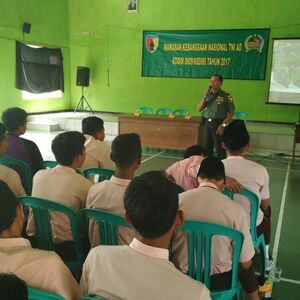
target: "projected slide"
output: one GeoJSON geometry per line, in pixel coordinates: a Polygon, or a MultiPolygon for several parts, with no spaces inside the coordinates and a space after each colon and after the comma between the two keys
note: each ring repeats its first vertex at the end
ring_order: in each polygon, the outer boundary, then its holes
{"type": "Polygon", "coordinates": [[[273,53],[269,97],[268,101],[271,103],[290,104],[300,104],[300,39],[275,39],[273,42],[273,53]]]}

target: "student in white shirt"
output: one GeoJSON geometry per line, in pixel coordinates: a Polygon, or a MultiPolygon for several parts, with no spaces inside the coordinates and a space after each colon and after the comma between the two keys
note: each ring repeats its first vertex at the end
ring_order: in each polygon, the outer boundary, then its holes
{"type": "Polygon", "coordinates": [[[166,169],[166,173],[173,178],[175,182],[186,190],[192,189],[198,186],[197,178],[197,174],[202,160],[206,157],[206,150],[197,144],[186,149],[184,153],[184,159],[176,162],[166,169]]]}
{"type": "Polygon", "coordinates": [[[93,115],[82,120],[82,132],[86,138],[85,145],[86,157],[84,162],[81,168],[83,170],[89,168],[98,168],[98,167],[110,169],[114,169],[114,164],[110,157],[110,150],[108,145],[104,142],[105,136],[105,132],[104,123],[102,119],[93,115]]]}
{"type": "Polygon", "coordinates": [[[211,300],[208,290],[203,284],[192,279],[175,268],[173,264],[168,261],[169,253],[168,249],[171,238],[176,228],[182,225],[183,219],[182,211],[178,211],[178,194],[176,186],[166,178],[165,174],[159,171],[153,171],[144,174],[132,180],[126,191],[124,199],[125,213],[126,220],[133,225],[137,233],[137,238],[133,240],[129,246],[99,246],[91,250],[84,264],[81,281],[82,294],[98,295],[108,299],[145,300],[162,299],[166,300],[183,299],[187,300],[194,299],[211,300]]]}
{"type": "Polygon", "coordinates": [[[58,255],[54,252],[37,249],[33,249],[29,241],[21,237],[24,221],[24,215],[22,205],[5,183],[0,180],[0,273],[13,273],[20,278],[25,281],[28,286],[34,288],[53,292],[63,297],[67,300],[79,300],[79,286],[69,270],[58,255]]]}
{"type": "MultiPolygon", "coordinates": [[[[57,166],[51,169],[47,169],[38,171],[33,178],[32,196],[49,200],[74,208],[78,213],[81,209],[86,207],[86,200],[89,189],[93,183],[75,171],[81,166],[85,158],[85,150],[84,146],[85,138],[82,133],[75,131],[68,131],[60,134],[55,137],[52,142],[52,151],[58,164],[57,166]]],[[[75,257],[72,233],[69,219],[65,214],[58,212],[51,212],[53,240],[56,245],[56,250],[64,260],[71,259],[75,257]]],[[[30,212],[28,220],[27,233],[30,237],[35,235],[34,222],[32,213],[30,212]]]]}
{"type": "MultiPolygon", "coordinates": [[[[240,120],[233,120],[225,129],[223,135],[223,147],[227,150],[228,158],[223,160],[226,175],[234,178],[240,181],[242,185],[246,187],[258,196],[261,199],[256,226],[257,225],[257,234],[264,234],[266,246],[266,253],[267,257],[266,266],[267,270],[270,270],[272,265],[273,260],[269,253],[269,248],[271,232],[271,209],[269,203],[270,194],[269,189],[269,176],[267,170],[264,166],[245,158],[246,153],[250,150],[249,142],[250,138],[246,127],[244,121],[240,120]]],[[[234,195],[234,201],[243,206],[247,214],[248,222],[250,227],[250,204],[248,199],[240,195],[234,195]]]]}
{"type": "MultiPolygon", "coordinates": [[[[125,190],[133,178],[135,172],[140,165],[142,149],[139,135],[132,133],[127,133],[125,134],[120,134],[113,140],[111,148],[111,157],[116,166],[116,172],[110,179],[94,184],[90,189],[88,193],[86,207],[89,208],[95,208],[114,212],[121,215],[124,215],[124,205],[123,201],[125,190]]],[[[89,228],[89,235],[91,247],[99,246],[98,226],[91,220],[89,228]]],[[[121,244],[129,244],[132,240],[134,236],[134,233],[132,229],[124,228],[119,228],[119,238],[121,244]]]]}
{"type": "MultiPolygon", "coordinates": [[[[174,180],[177,184],[181,186],[186,190],[197,188],[199,184],[197,176],[202,160],[206,157],[206,150],[198,145],[194,145],[187,148],[184,152],[183,159],[176,162],[167,168],[166,172],[170,179],[174,180]]],[[[239,192],[242,190],[243,186],[236,180],[227,176],[226,179],[226,187],[233,192],[239,192]]]]}
{"type": "MultiPolygon", "coordinates": [[[[246,214],[241,206],[235,203],[226,196],[222,194],[225,184],[225,172],[224,167],[220,159],[212,156],[204,159],[201,164],[198,174],[199,187],[195,189],[184,192],[179,195],[179,207],[183,212],[186,220],[190,220],[206,222],[227,226],[240,231],[244,236],[244,240],[239,261],[239,279],[244,289],[247,293],[250,300],[258,300],[258,286],[252,263],[252,258],[255,253],[246,218],[246,214]]],[[[211,278],[210,287],[216,290],[221,290],[230,286],[231,280],[232,258],[232,245],[229,239],[222,237],[214,237],[212,248],[211,269],[211,278]]],[[[173,260],[176,266],[180,268],[183,272],[187,272],[188,264],[188,242],[186,236],[183,232],[178,231],[172,240],[173,260]]]]}

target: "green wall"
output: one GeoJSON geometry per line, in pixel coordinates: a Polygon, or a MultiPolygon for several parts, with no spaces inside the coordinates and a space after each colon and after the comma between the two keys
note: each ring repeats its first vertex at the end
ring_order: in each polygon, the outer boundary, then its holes
{"type": "MultiPolygon", "coordinates": [[[[210,0],[197,1],[193,0],[140,0],[139,14],[127,14],[127,0],[10,0],[0,0],[0,90],[1,96],[0,111],[12,105],[22,107],[29,112],[54,111],[75,108],[81,93],[81,88],[75,85],[76,67],[80,65],[91,67],[91,80],[90,87],[85,89],[85,94],[95,111],[134,112],[138,106],[149,105],[156,109],[165,106],[173,108],[185,107],[191,110],[193,115],[198,115],[195,108],[209,82],[205,79],[149,78],[141,77],[142,30],[146,30],[209,29],[271,28],[271,37],[300,37],[299,15],[300,5],[299,0],[265,0],[232,0],[228,1],[210,0]],[[14,87],[15,79],[15,40],[23,40],[22,25],[24,21],[32,23],[31,33],[24,36],[27,42],[62,47],[64,57],[65,91],[63,99],[41,100],[22,100],[21,92],[14,87]]],[[[269,50],[267,76],[266,81],[225,80],[223,88],[232,93],[238,111],[248,111],[250,120],[293,122],[298,119],[299,108],[295,106],[266,105],[269,83],[271,54],[271,44],[269,50]]]]}
{"type": "MultiPolygon", "coordinates": [[[[69,0],[69,21],[71,60],[70,59],[72,107],[75,106],[81,92],[80,88],[75,86],[76,72],[76,66],[83,65],[91,68],[91,80],[90,87],[86,89],[86,95],[94,110],[117,112],[134,112],[138,106],[149,105],[156,109],[164,106],[174,108],[184,107],[190,109],[193,115],[197,114],[196,105],[210,81],[204,79],[154,78],[145,78],[141,77],[142,30],[172,30],[262,28],[271,28],[271,38],[278,37],[300,37],[299,15],[300,7],[300,0],[287,0],[267,1],[255,0],[250,1],[242,0],[232,0],[228,1],[210,0],[197,1],[193,0],[140,0],[139,14],[127,14],[127,0],[69,0]]],[[[298,107],[290,106],[266,105],[270,75],[271,43],[269,49],[267,76],[265,81],[225,80],[223,86],[224,90],[230,91],[234,98],[237,110],[248,111],[250,120],[258,120],[292,122],[298,120],[298,107]]]]}
{"type": "Polygon", "coordinates": [[[68,0],[53,0],[49,1],[43,0],[0,0],[0,112],[9,107],[14,106],[18,106],[23,108],[28,112],[36,112],[62,110],[70,108],[70,82],[69,78],[70,72],[69,27],[68,12],[68,0]],[[31,34],[25,34],[25,40],[32,43],[58,47],[62,47],[64,62],[65,92],[62,99],[36,100],[23,100],[21,91],[15,88],[15,40],[23,40],[22,26],[24,22],[32,23],[31,34]]]}

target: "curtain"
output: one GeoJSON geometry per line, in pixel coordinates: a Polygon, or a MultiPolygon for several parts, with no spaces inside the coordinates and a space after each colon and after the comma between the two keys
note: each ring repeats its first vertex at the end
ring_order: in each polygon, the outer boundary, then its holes
{"type": "Polygon", "coordinates": [[[16,41],[16,88],[32,93],[41,93],[50,92],[58,90],[64,91],[63,61],[61,49],[53,49],[44,47],[40,48],[34,48],[16,41]]]}

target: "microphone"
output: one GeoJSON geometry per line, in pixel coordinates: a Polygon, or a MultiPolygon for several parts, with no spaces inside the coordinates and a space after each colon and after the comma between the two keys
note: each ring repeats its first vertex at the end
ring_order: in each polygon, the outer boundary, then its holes
{"type": "Polygon", "coordinates": [[[208,87],[205,93],[205,97],[207,97],[209,94],[212,88],[212,85],[208,85],[210,86],[208,87]]]}

